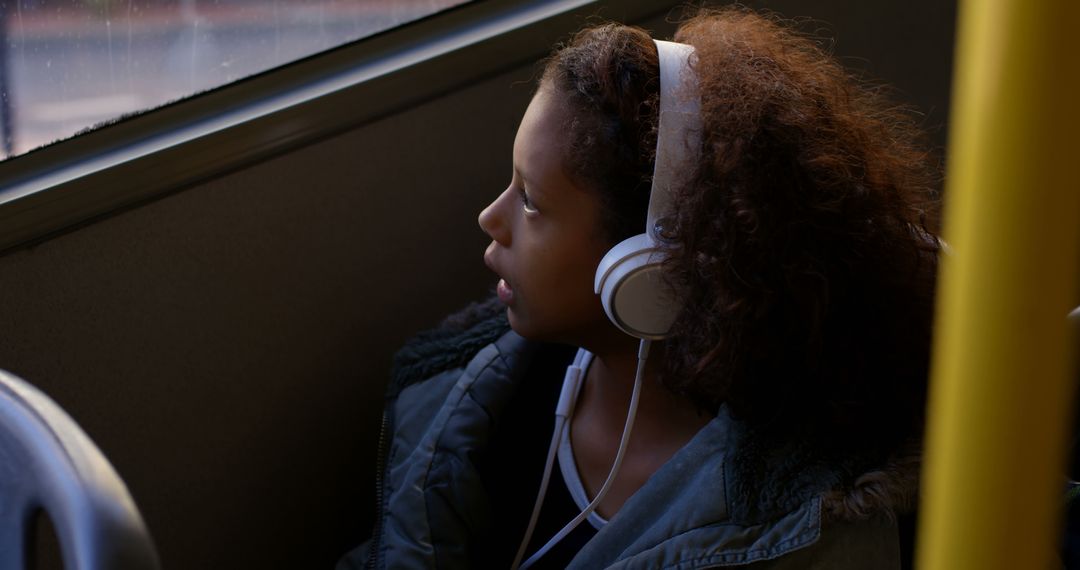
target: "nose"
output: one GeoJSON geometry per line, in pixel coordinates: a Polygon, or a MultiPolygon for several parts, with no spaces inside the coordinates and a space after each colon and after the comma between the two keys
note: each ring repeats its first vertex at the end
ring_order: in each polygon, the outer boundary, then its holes
{"type": "Polygon", "coordinates": [[[482,230],[495,241],[505,246],[510,244],[510,226],[507,217],[507,197],[510,193],[512,189],[508,188],[504,192],[497,197],[494,201],[481,211],[478,218],[478,222],[482,230]]]}

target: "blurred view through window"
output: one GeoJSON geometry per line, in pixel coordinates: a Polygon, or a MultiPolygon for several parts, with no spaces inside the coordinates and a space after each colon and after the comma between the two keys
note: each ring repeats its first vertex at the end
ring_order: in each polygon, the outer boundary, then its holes
{"type": "Polygon", "coordinates": [[[154,107],[426,16],[467,0],[0,0],[0,158],[6,158],[67,137],[104,121],[154,107]]]}

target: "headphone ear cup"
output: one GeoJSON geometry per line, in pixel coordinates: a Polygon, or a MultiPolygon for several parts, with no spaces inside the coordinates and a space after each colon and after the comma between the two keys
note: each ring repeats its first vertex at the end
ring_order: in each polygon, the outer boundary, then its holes
{"type": "Polygon", "coordinates": [[[663,260],[663,251],[648,234],[639,234],[619,243],[606,254],[599,264],[595,280],[595,291],[600,296],[606,314],[618,328],[630,335],[640,339],[659,340],[667,336],[679,310],[679,305],[663,276],[661,264],[663,260]]]}

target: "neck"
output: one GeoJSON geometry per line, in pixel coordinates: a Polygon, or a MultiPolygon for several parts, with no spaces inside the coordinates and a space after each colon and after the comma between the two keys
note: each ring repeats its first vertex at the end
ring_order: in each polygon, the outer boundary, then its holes
{"type": "MultiPolygon", "coordinates": [[[[628,403],[639,364],[638,355],[641,340],[626,336],[608,346],[600,347],[591,351],[594,355],[594,360],[589,373],[589,380],[611,397],[620,403],[628,403]]],[[[642,381],[642,390],[643,394],[662,388],[660,376],[664,355],[664,347],[662,342],[656,342],[650,348],[642,381]]]]}
{"type": "MultiPolygon", "coordinates": [[[[630,401],[638,362],[639,340],[620,333],[617,337],[611,338],[605,343],[597,343],[586,348],[595,355],[588,372],[584,389],[591,413],[599,414],[611,428],[621,430],[630,401]]],[[[642,437],[648,437],[653,431],[666,431],[672,427],[683,426],[696,431],[708,418],[698,413],[694,405],[689,399],[676,395],[666,388],[661,381],[665,352],[664,341],[654,341],[647,358],[643,377],[636,424],[642,428],[642,437]]]]}
{"type": "MultiPolygon", "coordinates": [[[[608,476],[621,441],[638,364],[637,355],[639,341],[624,335],[607,344],[594,343],[585,346],[594,355],[572,417],[570,435],[579,472],[589,496],[595,496],[608,476]]],[[[609,517],[666,462],[696,434],[711,418],[697,412],[690,400],[676,395],[665,388],[660,381],[665,355],[664,342],[656,342],[650,349],[644,372],[634,427],[627,446],[625,459],[609,493],[597,508],[601,516],[609,517]]]]}

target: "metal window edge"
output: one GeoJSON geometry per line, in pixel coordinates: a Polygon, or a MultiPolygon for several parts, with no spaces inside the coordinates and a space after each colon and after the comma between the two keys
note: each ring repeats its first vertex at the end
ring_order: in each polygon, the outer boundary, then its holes
{"type": "Polygon", "coordinates": [[[206,180],[395,113],[487,77],[528,63],[547,53],[554,43],[595,15],[630,23],[665,14],[679,4],[671,1],[630,0],[616,1],[563,0],[530,2],[486,0],[459,8],[142,114],[0,163],[0,255],[33,245],[113,213],[150,201],[206,180]]]}

